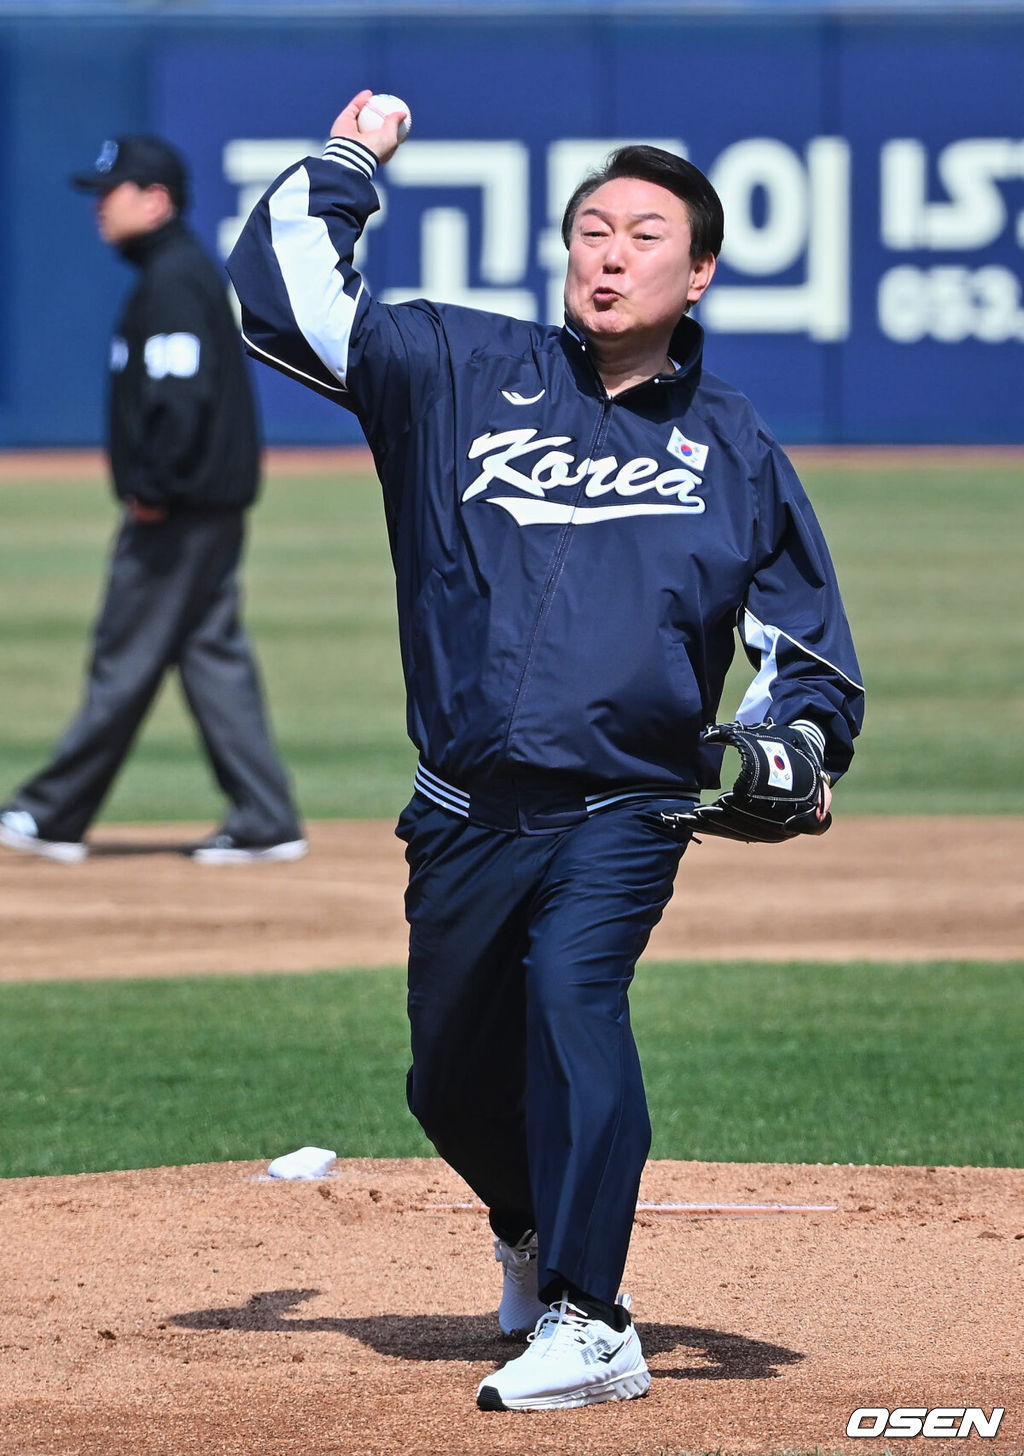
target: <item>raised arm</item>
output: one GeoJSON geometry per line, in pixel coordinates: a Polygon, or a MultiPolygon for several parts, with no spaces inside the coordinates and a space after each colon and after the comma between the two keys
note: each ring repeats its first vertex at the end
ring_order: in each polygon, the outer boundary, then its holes
{"type": "Polygon", "coordinates": [[[426,302],[389,308],[374,301],[353,262],[353,252],[368,217],[379,208],[372,180],[377,167],[397,150],[400,113],[393,113],[376,132],[359,133],[357,116],[372,93],[364,89],[337,115],[322,158],[306,158],[291,167],[274,182],[252,212],[226,265],[241,303],[243,339],[250,354],[358,414],[372,446],[405,427],[439,376],[445,344],[436,309],[426,302]]]}

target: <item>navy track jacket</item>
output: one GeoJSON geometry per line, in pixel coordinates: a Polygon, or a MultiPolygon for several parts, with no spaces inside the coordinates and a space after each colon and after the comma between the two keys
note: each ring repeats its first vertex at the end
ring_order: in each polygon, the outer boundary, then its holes
{"type": "Polygon", "coordinates": [[[598,790],[640,783],[679,793],[717,785],[722,753],[699,745],[700,730],[715,720],[737,628],[755,674],[737,715],[745,722],[800,723],[817,742],[834,777],[847,768],[863,711],[860,675],[829,552],[792,465],[743,396],[702,369],[702,329],[683,318],[669,352],[678,369],[609,398],[577,332],[426,300],[390,307],[373,300],[352,261],[353,247],[378,201],[370,181],[377,161],[362,144],[334,138],[321,158],[298,162],[271,186],[249,219],[227,266],[242,304],[244,338],[251,354],[356,413],[371,448],[381,483],[396,578],[401,649],[408,695],[408,731],[427,765],[456,786],[486,785],[516,771],[551,771],[598,790]]]}

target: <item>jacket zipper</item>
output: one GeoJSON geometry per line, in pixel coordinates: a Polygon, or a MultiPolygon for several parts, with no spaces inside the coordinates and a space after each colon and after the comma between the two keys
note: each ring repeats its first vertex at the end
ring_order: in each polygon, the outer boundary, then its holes
{"type": "MultiPolygon", "coordinates": [[[[567,553],[573,527],[570,519],[565,525],[550,567],[548,576],[536,614],[519,679],[511,700],[503,746],[503,758],[507,762],[519,706],[532,663],[535,647],[567,553]]],[[[603,441],[614,402],[605,389],[592,363],[591,367],[602,392],[601,410],[587,458],[593,460],[603,441]]],[[[578,484],[576,497],[571,501],[574,509],[584,493],[587,476],[585,471],[578,484]]]]}

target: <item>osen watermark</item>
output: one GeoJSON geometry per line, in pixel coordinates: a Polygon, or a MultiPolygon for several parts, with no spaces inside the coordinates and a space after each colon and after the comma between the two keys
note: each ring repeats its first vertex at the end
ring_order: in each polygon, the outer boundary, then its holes
{"type": "Polygon", "coordinates": [[[935,1438],[965,1438],[974,1433],[981,1437],[991,1438],[996,1436],[1005,1412],[1003,1407],[994,1407],[989,1415],[981,1408],[970,1407],[910,1408],[893,1409],[866,1407],[854,1411],[846,1427],[846,1436],[872,1438],[909,1438],[921,1436],[935,1438]]]}

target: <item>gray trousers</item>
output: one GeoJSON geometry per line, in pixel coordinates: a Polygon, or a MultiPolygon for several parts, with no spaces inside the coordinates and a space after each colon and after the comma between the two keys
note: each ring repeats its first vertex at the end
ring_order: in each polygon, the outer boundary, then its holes
{"type": "Polygon", "coordinates": [[[247,842],[272,843],[299,838],[301,832],[287,777],[272,744],[257,667],[240,621],[238,571],[244,535],[243,510],[213,514],[177,513],[154,525],[125,520],[115,542],[105,597],[96,626],[84,701],[47,766],[18,790],[9,806],[31,812],[44,839],[80,841],[108,793],[168,669],[177,668],[188,707],[196,721],[217,782],[231,805],[221,828],[247,842]]]}

